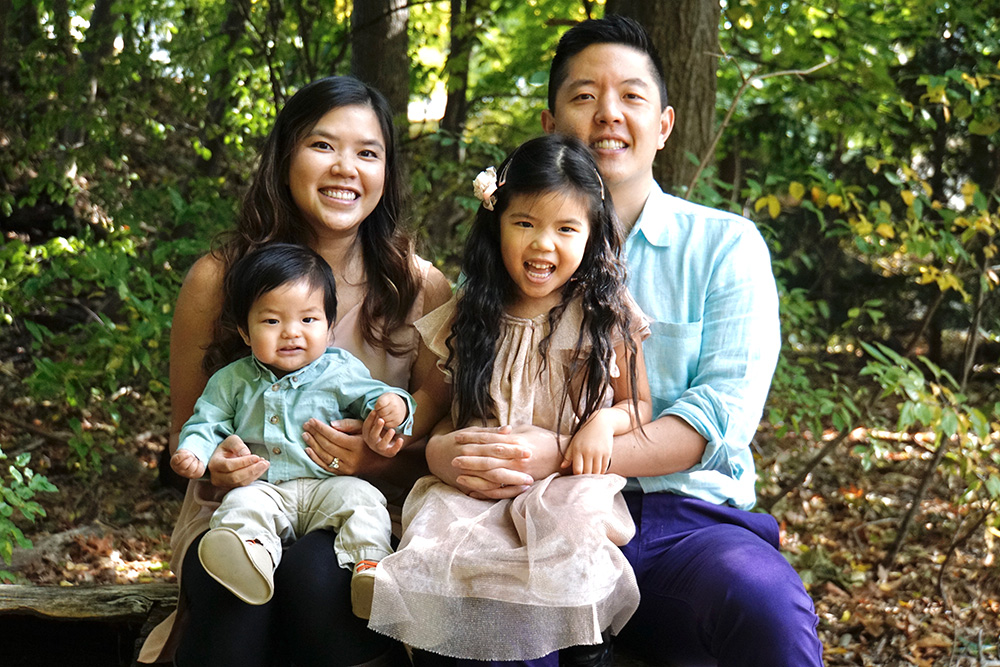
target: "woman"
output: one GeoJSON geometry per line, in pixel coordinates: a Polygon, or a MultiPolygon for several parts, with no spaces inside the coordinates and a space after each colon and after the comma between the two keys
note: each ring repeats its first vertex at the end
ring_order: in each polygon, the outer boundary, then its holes
{"type": "MultiPolygon", "coordinates": [[[[445,412],[432,355],[421,349],[412,322],[449,299],[451,291],[445,276],[413,253],[410,239],[399,229],[402,189],[391,111],[382,94],[351,77],[327,77],[303,87],[283,108],[263,149],[259,166],[234,229],[215,250],[195,263],[181,288],[173,321],[170,366],[172,423],[171,450],[211,372],[247,352],[236,330],[220,318],[224,277],[236,259],[268,242],[306,243],[327,261],[336,276],[339,310],[332,343],[360,357],[376,379],[409,390],[418,401],[412,439],[422,437],[445,412]]],[[[288,662],[298,665],[398,665],[401,647],[367,629],[350,611],[350,571],[338,567],[333,549],[334,534],[326,530],[310,534],[287,547],[275,576],[277,595],[268,604],[250,607],[207,576],[197,557],[197,545],[224,490],[249,483],[265,472],[269,463],[243,447],[224,444],[209,460],[210,481],[191,481],[173,537],[173,568],[182,581],[178,611],[150,633],[139,662],[175,661],[175,665],[267,665],[288,662]]],[[[394,458],[383,458],[364,445],[359,422],[347,420],[329,425],[311,419],[305,426],[309,457],[338,474],[366,476],[382,489],[390,503],[400,504],[413,480],[425,470],[420,450],[405,451],[394,458]]]]}

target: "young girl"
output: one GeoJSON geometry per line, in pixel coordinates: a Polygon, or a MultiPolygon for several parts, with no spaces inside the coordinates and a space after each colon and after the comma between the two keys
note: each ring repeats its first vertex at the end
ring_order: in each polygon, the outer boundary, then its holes
{"type": "Polygon", "coordinates": [[[477,193],[483,201],[467,242],[463,266],[465,279],[458,297],[415,324],[453,386],[452,419],[455,426],[537,425],[568,438],[563,465],[573,476],[554,475],[538,482],[513,500],[477,500],[429,475],[418,481],[403,507],[404,534],[398,552],[382,560],[377,576],[370,628],[437,654],[484,660],[522,660],[535,658],[565,647],[602,642],[601,630],[622,628],[639,603],[633,574],[619,548],[635,531],[620,492],[626,479],[605,473],[610,463],[612,438],[650,419],[651,408],[639,343],[649,334],[643,317],[626,293],[624,268],[618,257],[623,235],[589,149],[576,139],[551,134],[522,144],[501,166],[498,179],[491,168],[476,180],[477,193]]]}

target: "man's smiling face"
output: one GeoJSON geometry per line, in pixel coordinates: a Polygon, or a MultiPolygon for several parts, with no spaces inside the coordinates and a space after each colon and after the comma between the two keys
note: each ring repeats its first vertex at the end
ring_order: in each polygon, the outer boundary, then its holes
{"type": "Polygon", "coordinates": [[[603,177],[612,190],[641,182],[647,187],[652,180],[652,165],[656,152],[663,147],[673,125],[672,109],[662,107],[659,91],[648,56],[641,51],[621,44],[605,43],[591,45],[569,59],[566,77],[556,94],[555,109],[543,112],[542,121],[544,130],[576,136],[586,143],[594,153],[603,177]]]}

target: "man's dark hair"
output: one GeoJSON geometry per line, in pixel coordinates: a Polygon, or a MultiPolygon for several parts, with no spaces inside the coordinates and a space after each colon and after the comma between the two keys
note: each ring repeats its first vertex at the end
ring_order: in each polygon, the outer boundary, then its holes
{"type": "Polygon", "coordinates": [[[617,15],[611,15],[601,19],[590,19],[576,25],[570,29],[561,37],[551,64],[550,70],[548,94],[548,108],[554,115],[557,92],[567,79],[570,60],[589,46],[597,44],[618,44],[638,50],[648,56],[651,64],[650,72],[658,86],[662,110],[667,107],[667,91],[661,59],[648,33],[643,26],[633,19],[617,15]]]}

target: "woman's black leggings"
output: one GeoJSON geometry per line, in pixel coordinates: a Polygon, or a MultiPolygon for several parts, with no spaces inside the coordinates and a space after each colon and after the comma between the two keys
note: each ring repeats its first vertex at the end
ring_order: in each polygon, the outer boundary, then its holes
{"type": "Polygon", "coordinates": [[[200,535],[189,548],[184,559],[181,589],[188,611],[175,658],[177,667],[221,667],[350,666],[362,664],[384,654],[395,647],[393,640],[368,630],[366,621],[353,616],[350,595],[351,572],[338,566],[333,546],[336,533],[329,531],[317,531],[306,535],[284,550],[281,562],[275,573],[275,595],[266,605],[254,606],[243,603],[206,573],[197,556],[200,535]]]}

